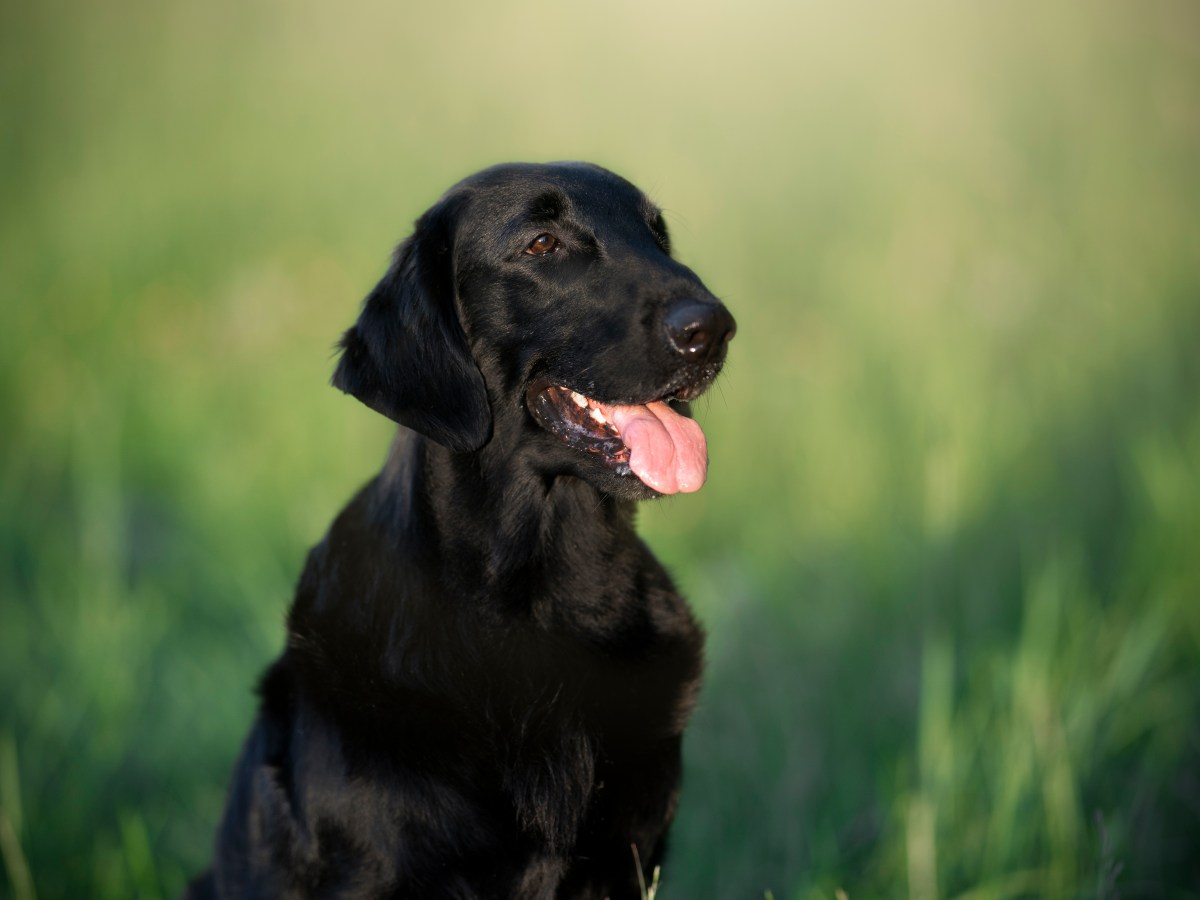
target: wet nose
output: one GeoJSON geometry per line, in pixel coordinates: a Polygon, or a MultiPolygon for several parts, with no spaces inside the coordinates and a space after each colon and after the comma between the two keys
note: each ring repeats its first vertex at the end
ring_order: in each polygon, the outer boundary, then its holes
{"type": "Polygon", "coordinates": [[[723,305],[715,302],[687,299],[675,303],[668,311],[665,318],[666,331],[672,345],[680,353],[688,357],[708,358],[723,352],[725,345],[734,335],[736,328],[735,321],[723,305]]]}

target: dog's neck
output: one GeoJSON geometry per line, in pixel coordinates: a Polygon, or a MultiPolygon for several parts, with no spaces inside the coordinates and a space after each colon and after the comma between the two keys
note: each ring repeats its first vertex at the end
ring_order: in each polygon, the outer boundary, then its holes
{"type": "Polygon", "coordinates": [[[514,582],[566,590],[590,587],[570,583],[582,573],[595,573],[599,559],[611,558],[618,548],[630,546],[635,504],[603,494],[582,479],[568,476],[549,477],[534,470],[527,459],[493,443],[474,454],[457,454],[402,427],[377,482],[376,511],[381,520],[393,522],[399,539],[409,548],[420,548],[414,555],[435,566],[442,585],[460,584],[472,591],[511,595],[514,582]]]}

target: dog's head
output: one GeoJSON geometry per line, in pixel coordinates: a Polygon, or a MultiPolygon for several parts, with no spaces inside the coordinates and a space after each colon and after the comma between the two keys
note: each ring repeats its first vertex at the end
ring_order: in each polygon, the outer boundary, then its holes
{"type": "Polygon", "coordinates": [[[686,408],[718,375],[736,326],[730,314],[689,269],[671,258],[668,234],[659,209],[630,183],[599,167],[574,162],[544,165],[512,164],[489,168],[456,185],[416,223],[414,233],[398,247],[392,266],[366,300],[359,321],[345,335],[333,384],[380,412],[458,453],[471,453],[500,441],[510,453],[522,452],[547,474],[574,474],[617,496],[637,498],[700,488],[707,466],[705,438],[686,408]]]}

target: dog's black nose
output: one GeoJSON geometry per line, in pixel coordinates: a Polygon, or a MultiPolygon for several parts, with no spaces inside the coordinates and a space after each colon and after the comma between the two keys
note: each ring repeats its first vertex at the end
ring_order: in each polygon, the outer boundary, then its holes
{"type": "Polygon", "coordinates": [[[677,351],[689,357],[706,358],[723,350],[725,344],[734,336],[736,325],[733,318],[722,304],[705,301],[690,299],[677,302],[665,315],[665,325],[670,341],[677,351]]]}

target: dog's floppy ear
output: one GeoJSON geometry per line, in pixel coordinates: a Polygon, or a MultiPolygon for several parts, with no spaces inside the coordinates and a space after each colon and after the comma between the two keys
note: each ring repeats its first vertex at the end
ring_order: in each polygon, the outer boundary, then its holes
{"type": "Polygon", "coordinates": [[[445,200],[418,220],[414,233],[397,248],[391,267],[366,299],[358,322],[341,338],[341,357],[332,379],[333,385],[379,412],[453,450],[477,451],[490,437],[491,417],[483,378],[472,356],[458,315],[448,219],[451,213],[445,200]]]}

